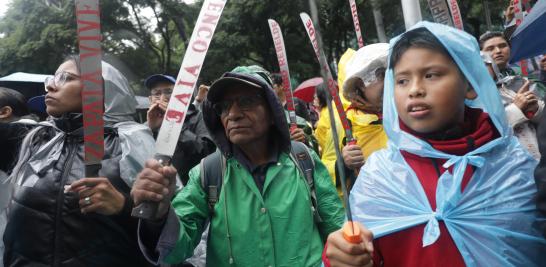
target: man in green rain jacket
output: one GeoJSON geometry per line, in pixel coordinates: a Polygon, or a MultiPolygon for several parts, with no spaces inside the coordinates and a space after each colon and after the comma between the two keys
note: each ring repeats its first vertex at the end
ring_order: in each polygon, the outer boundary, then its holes
{"type": "Polygon", "coordinates": [[[212,213],[209,210],[207,191],[202,189],[199,165],[190,170],[190,179],[186,187],[176,194],[173,200],[169,203],[174,191],[174,167],[162,167],[156,160],[149,160],[144,170],[140,173],[131,193],[136,204],[146,201],[160,202],[157,220],[142,220],[139,225],[139,239],[142,252],[152,262],[178,263],[191,256],[210,218],[210,227],[207,245],[207,266],[316,266],[320,264],[324,241],[328,234],[340,228],[344,220],[343,207],[326,169],[314,152],[309,151],[314,162],[314,183],[318,202],[317,206],[322,222],[315,222],[312,206],[310,189],[305,179],[290,156],[290,138],[284,112],[270,85],[259,68],[254,67],[239,67],[225,74],[211,86],[207,99],[203,104],[203,118],[211,136],[226,159],[226,164],[222,187],[212,213]]]}

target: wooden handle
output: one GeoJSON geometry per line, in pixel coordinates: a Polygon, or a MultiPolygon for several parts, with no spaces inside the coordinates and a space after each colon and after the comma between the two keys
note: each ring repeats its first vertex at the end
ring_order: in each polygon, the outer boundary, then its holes
{"type": "Polygon", "coordinates": [[[155,219],[157,213],[158,207],[158,203],[156,202],[147,202],[149,201],[141,203],[136,207],[134,207],[131,213],[131,216],[142,219],[145,219],[150,220],[155,219]]]}
{"type": "Polygon", "coordinates": [[[344,224],[343,229],[343,236],[345,240],[351,243],[356,244],[363,242],[361,236],[360,232],[360,228],[351,221],[349,221],[344,224]]]}
{"type": "MultiPolygon", "coordinates": [[[[146,201],[137,205],[139,206],[134,207],[131,213],[131,216],[136,218],[152,220],[152,219],[156,219],[159,203],[159,202],[146,201]]],[[[162,166],[166,166],[170,165],[171,161],[171,157],[169,156],[159,154],[155,154],[154,159],[158,160],[162,166]]]]}

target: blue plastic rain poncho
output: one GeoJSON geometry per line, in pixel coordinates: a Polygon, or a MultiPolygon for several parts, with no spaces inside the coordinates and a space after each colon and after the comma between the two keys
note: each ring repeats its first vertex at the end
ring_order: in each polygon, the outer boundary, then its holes
{"type": "MultiPolygon", "coordinates": [[[[504,110],[499,94],[480,57],[478,45],[474,37],[462,31],[443,25],[426,22],[420,22],[413,27],[425,27],[440,40],[479,96],[474,101],[467,101],[467,105],[487,112],[501,136],[462,156],[451,155],[436,150],[426,142],[400,129],[398,116],[394,100],[394,80],[392,66],[386,71],[384,98],[384,124],[389,140],[387,148],[372,154],[362,169],[351,193],[350,200],[354,220],[362,223],[373,232],[376,238],[422,224],[426,224],[422,239],[423,246],[433,244],[440,236],[439,221],[443,220],[467,266],[535,266],[546,263],[546,243],[536,225],[537,215],[534,200],[536,189],[533,178],[533,172],[536,162],[518,142],[506,121],[504,110]],[[436,191],[437,210],[432,210],[419,180],[399,151],[403,150],[422,157],[445,159],[444,169],[453,166],[453,175],[448,171],[444,172],[439,179],[436,191]],[[463,193],[460,188],[464,172],[469,164],[477,168],[463,193]]],[[[400,36],[391,40],[391,48],[399,40],[400,36]]]]}

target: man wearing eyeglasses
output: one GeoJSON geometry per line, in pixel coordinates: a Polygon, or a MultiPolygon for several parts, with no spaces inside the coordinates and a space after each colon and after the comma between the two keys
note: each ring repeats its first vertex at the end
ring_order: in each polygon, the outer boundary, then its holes
{"type": "MultiPolygon", "coordinates": [[[[190,104],[183,126],[175,152],[172,159],[172,162],[178,173],[184,185],[188,182],[188,171],[194,166],[198,164],[201,159],[215,150],[215,146],[212,140],[209,136],[203,121],[201,112],[196,108],[194,104],[190,104]]],[[[147,124],[152,131],[155,139],[156,138],[162,123],[165,112],[175,84],[175,79],[169,75],[159,74],[155,74],[148,77],[145,81],[145,86],[150,92],[149,101],[150,99],[150,106],[147,113],[147,124]]]]}
{"type": "Polygon", "coordinates": [[[328,234],[340,228],[344,220],[343,207],[326,169],[316,154],[309,148],[307,156],[314,164],[312,171],[317,204],[314,210],[310,188],[295,158],[290,155],[291,141],[283,108],[275,94],[266,71],[257,66],[236,68],[226,73],[212,85],[202,107],[205,124],[222,154],[216,160],[223,164],[220,180],[221,190],[217,192],[202,184],[201,172],[211,170],[202,163],[191,170],[189,183],[169,202],[174,193],[173,168],[163,167],[155,160],[149,160],[145,168],[138,176],[133,188],[132,195],[136,204],[146,201],[159,202],[157,220],[141,220],[139,231],[142,251],[151,262],[178,263],[190,256],[208,221],[210,225],[207,246],[207,266],[316,266],[320,264],[323,242],[328,234]],[[212,193],[218,193],[217,202],[209,202],[212,193]],[[321,220],[316,219],[317,213],[321,220]]]}

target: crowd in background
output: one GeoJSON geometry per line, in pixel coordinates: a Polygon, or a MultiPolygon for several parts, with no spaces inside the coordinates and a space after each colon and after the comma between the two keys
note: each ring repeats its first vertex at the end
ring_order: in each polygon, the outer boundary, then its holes
{"type": "Polygon", "coordinates": [[[166,74],[151,74],[144,82],[150,103],[145,123],[136,122],[136,99],[123,73],[104,61],[101,66],[104,83],[104,156],[98,177],[85,177],[80,65],[78,56],[68,56],[53,75],[45,80],[44,110],[49,116],[43,122],[30,112],[23,94],[8,88],[0,88],[0,234],[0,265],[9,266],[146,266],[150,265],[207,266],[315,266],[323,262],[326,266],[477,266],[504,264],[524,266],[543,266],[546,249],[546,161],[540,157],[546,150],[544,99],[546,91],[546,54],[518,64],[509,64],[514,15],[512,5],[506,11],[506,32],[486,32],[478,39],[448,26],[423,22],[387,43],[368,44],[356,51],[349,49],[338,62],[338,87],[356,143],[347,143],[339,113],[329,113],[332,104],[327,86],[316,85],[312,103],[294,97],[296,127],[290,127],[289,107],[281,76],[259,66],[238,66],[218,78],[213,84],[196,86],[170,166],[163,166],[154,159],[154,145],[177,80],[166,74]],[[349,183],[351,207],[361,241],[347,242],[341,178],[349,183]],[[147,220],[131,217],[131,209],[144,202],[154,202],[160,206],[155,217],[147,220]],[[337,128],[338,140],[334,140],[332,125],[337,128]]]}

